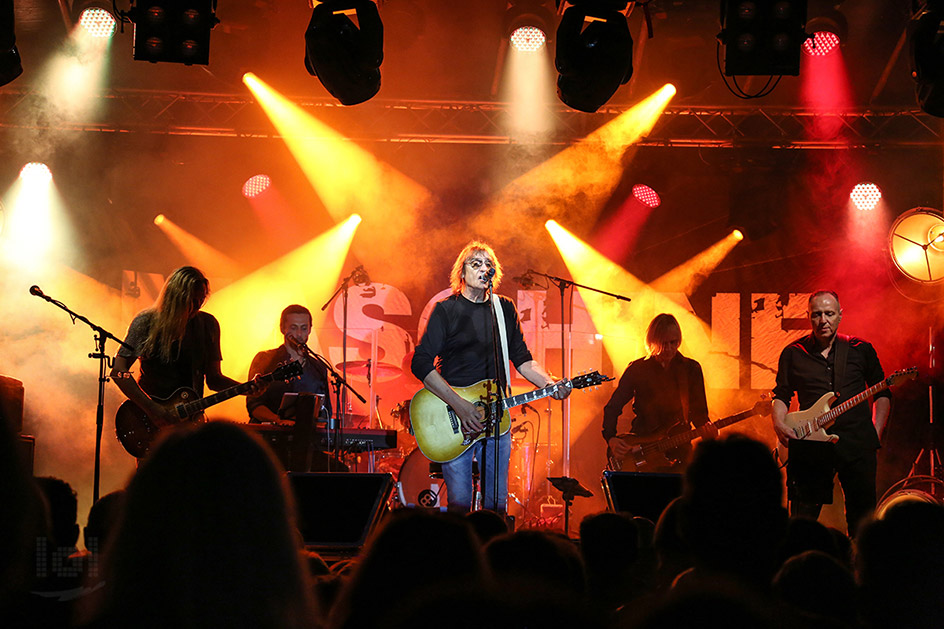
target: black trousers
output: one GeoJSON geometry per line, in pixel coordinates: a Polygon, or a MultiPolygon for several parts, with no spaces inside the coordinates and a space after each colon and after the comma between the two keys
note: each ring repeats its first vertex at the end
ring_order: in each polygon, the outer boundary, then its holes
{"type": "Polygon", "coordinates": [[[794,465],[792,472],[788,466],[788,495],[790,499],[790,516],[808,517],[817,520],[823,503],[830,502],[819,495],[824,487],[831,489],[833,477],[837,475],[843,492],[845,505],[845,516],[849,535],[854,538],[858,526],[863,518],[870,514],[876,505],[876,476],[877,458],[875,449],[856,458],[848,461],[839,460],[831,446],[826,459],[810,465],[808,461],[801,461],[794,463],[794,451],[791,449],[789,466],[794,465]]]}

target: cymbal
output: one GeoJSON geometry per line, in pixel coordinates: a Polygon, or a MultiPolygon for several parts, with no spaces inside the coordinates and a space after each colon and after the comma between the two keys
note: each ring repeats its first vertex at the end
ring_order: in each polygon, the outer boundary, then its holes
{"type": "MultiPolygon", "coordinates": [[[[388,363],[379,362],[371,364],[371,373],[372,377],[387,377],[400,375],[403,371],[399,366],[388,363]]],[[[338,371],[342,371],[346,364],[346,370],[348,374],[366,376],[368,360],[362,360],[360,361],[349,361],[346,363],[338,363],[335,367],[338,371]]]]}

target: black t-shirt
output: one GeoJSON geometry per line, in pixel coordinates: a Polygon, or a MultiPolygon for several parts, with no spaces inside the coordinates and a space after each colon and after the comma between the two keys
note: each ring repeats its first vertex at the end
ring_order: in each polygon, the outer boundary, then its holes
{"type": "Polygon", "coordinates": [[[665,368],[654,358],[641,358],[629,364],[620,379],[617,388],[604,408],[603,437],[608,440],[617,434],[617,422],[626,404],[632,399],[635,416],[632,426],[632,432],[641,436],[648,435],[668,428],[680,422],[688,422],[700,427],[709,421],[703,374],[699,363],[678,353],[665,368]],[[686,385],[689,409],[687,419],[684,415],[682,400],[683,389],[686,385]]]}
{"type": "MultiPolygon", "coordinates": [[[[301,376],[288,381],[274,380],[261,394],[247,397],[246,401],[251,423],[260,421],[252,416],[252,411],[259,406],[264,406],[277,415],[284,392],[324,394],[324,405],[321,411],[321,418],[331,417],[331,397],[328,385],[327,367],[310,358],[305,362],[301,376]]],[[[283,344],[275,349],[259,352],[252,361],[249,372],[249,379],[258,374],[265,374],[273,371],[281,364],[288,363],[292,359],[283,344]]]]}
{"type": "MultiPolygon", "coordinates": [[[[485,379],[495,379],[495,371],[492,328],[493,318],[491,300],[476,304],[460,294],[455,294],[437,303],[432,312],[426,329],[413,357],[411,368],[414,375],[422,381],[434,368],[438,369],[442,377],[452,386],[465,387],[485,379]]],[[[525,343],[514,304],[507,297],[499,296],[508,342],[509,359],[516,368],[531,360],[532,356],[525,343]]]]}
{"type": "Polygon", "coordinates": [[[220,347],[220,329],[218,321],[208,313],[201,311],[189,320],[182,340],[174,342],[172,349],[172,360],[168,363],[157,357],[142,356],[139,351],[146,338],[155,314],[154,310],[145,310],[137,315],[130,325],[124,342],[135,348],[133,352],[122,345],[117,353],[131,362],[141,359],[141,372],[138,382],[143,391],[154,398],[168,398],[180,387],[192,387],[199,396],[203,395],[205,375],[209,365],[222,359],[220,347]]]}
{"type": "MultiPolygon", "coordinates": [[[[814,336],[810,334],[787,346],[780,355],[774,396],[789,408],[792,397],[796,392],[800,409],[805,411],[826,393],[838,392],[842,395],[833,406],[856,395],[867,388],[884,380],[884,373],[876,352],[871,344],[858,338],[839,335],[825,358],[816,347],[814,336]],[[844,376],[841,382],[834,382],[836,353],[839,342],[847,342],[849,346],[844,376]]],[[[864,402],[839,415],[827,432],[840,436],[835,449],[841,460],[851,460],[870,450],[876,450],[880,444],[872,422],[870,406],[864,402]]],[[[875,397],[892,397],[887,389],[875,397]]]]}

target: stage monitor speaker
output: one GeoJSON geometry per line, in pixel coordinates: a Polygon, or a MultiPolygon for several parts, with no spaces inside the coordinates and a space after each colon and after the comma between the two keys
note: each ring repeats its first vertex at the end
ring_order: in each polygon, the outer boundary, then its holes
{"type": "Polygon", "coordinates": [[[628,512],[635,516],[643,517],[656,522],[664,509],[672,500],[681,495],[682,489],[682,474],[660,473],[649,473],[604,471],[602,483],[609,508],[615,511],[628,512]]]}
{"type": "Polygon", "coordinates": [[[5,420],[12,432],[17,433],[22,431],[24,411],[24,385],[20,380],[4,375],[0,375],[0,419],[5,420]]]}
{"type": "Polygon", "coordinates": [[[807,439],[801,440],[791,439],[788,444],[787,477],[787,492],[789,501],[816,504],[833,504],[833,478],[835,474],[835,444],[807,439]]]}
{"type": "Polygon", "coordinates": [[[319,551],[355,551],[362,546],[384,513],[393,489],[393,480],[391,474],[369,473],[288,473],[289,482],[294,494],[300,520],[299,525],[305,545],[319,551]]]}

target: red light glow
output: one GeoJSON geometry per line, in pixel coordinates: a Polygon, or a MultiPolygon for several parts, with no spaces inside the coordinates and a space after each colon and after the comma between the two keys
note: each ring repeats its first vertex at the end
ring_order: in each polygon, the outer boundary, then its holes
{"type": "Polygon", "coordinates": [[[264,174],[260,174],[249,178],[244,184],[242,188],[242,193],[245,197],[250,199],[258,196],[264,192],[270,187],[271,183],[270,177],[264,174]]]}
{"type": "Polygon", "coordinates": [[[644,184],[637,184],[633,186],[632,191],[633,196],[639,201],[650,208],[656,208],[661,204],[661,200],[658,194],[650,187],[644,184]]]}
{"type": "Polygon", "coordinates": [[[881,189],[874,183],[860,183],[855,186],[850,194],[850,199],[857,209],[864,211],[869,211],[875,208],[882,197],[881,189]]]}

